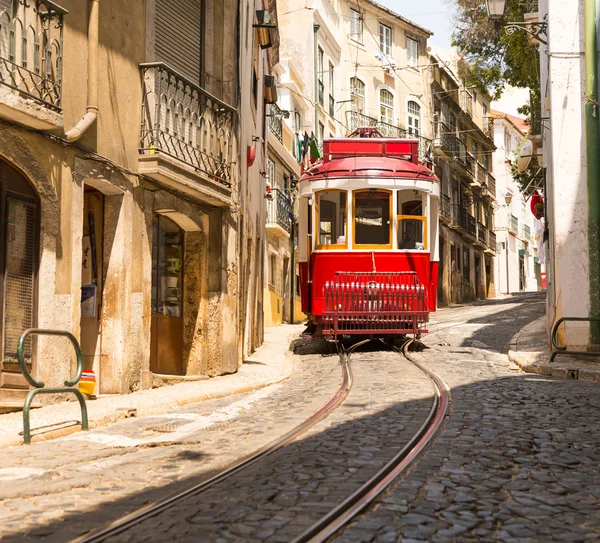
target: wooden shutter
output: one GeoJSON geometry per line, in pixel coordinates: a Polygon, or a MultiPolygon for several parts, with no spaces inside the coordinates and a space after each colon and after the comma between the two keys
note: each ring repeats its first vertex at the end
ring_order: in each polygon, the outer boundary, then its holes
{"type": "Polygon", "coordinates": [[[157,0],[156,5],[155,26],[156,32],[155,36],[156,60],[164,62],[170,67],[195,83],[200,84],[201,50],[201,26],[202,0],[157,0]]]}

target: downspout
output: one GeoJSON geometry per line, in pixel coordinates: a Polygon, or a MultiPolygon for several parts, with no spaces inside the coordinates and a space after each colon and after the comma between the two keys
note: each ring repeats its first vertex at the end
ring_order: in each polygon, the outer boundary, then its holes
{"type": "MultiPolygon", "coordinates": [[[[599,121],[600,113],[598,105],[597,50],[598,41],[597,37],[596,6],[597,0],[584,0],[584,27],[585,49],[586,89],[585,114],[587,183],[588,195],[588,235],[589,271],[590,316],[600,316],[600,152],[600,126],[599,121]]],[[[590,344],[600,344],[600,323],[590,323],[590,344]]]]}
{"type": "Polygon", "coordinates": [[[88,25],[88,66],[87,99],[88,103],[85,114],[73,128],[66,132],[65,136],[68,141],[74,141],[78,140],[97,118],[98,110],[98,54],[99,0],[90,0],[90,9],[88,25]]]}
{"type": "Polygon", "coordinates": [[[319,114],[318,107],[318,42],[317,37],[320,26],[317,22],[313,24],[314,44],[314,111],[314,135],[317,141],[319,136],[318,125],[319,114]]]}

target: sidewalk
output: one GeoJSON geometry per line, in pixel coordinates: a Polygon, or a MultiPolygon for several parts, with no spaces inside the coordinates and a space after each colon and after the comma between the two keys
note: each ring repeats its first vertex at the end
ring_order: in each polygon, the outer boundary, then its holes
{"type": "MultiPolygon", "coordinates": [[[[90,428],[108,425],[124,418],[145,416],[165,413],[174,408],[188,404],[255,390],[287,379],[293,370],[293,356],[289,348],[291,341],[299,336],[304,327],[303,325],[282,325],[265,329],[264,342],[244,363],[236,373],[198,381],[186,382],[158,388],[140,391],[125,395],[113,395],[86,401],[90,428]]],[[[32,442],[42,441],[66,435],[81,430],[81,416],[78,402],[72,401],[31,409],[32,442]]],[[[0,448],[23,444],[23,412],[16,412],[0,415],[0,448]]]]}
{"type": "Polygon", "coordinates": [[[510,360],[518,365],[526,372],[566,379],[576,379],[590,381],[600,381],[600,362],[598,358],[592,357],[569,355],[558,355],[553,363],[549,363],[551,352],[547,342],[548,334],[547,316],[545,315],[523,327],[512,339],[509,346],[508,356],[510,360]]]}

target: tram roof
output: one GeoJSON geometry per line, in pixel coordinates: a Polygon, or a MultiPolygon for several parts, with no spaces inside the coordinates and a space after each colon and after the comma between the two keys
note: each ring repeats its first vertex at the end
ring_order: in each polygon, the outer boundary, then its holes
{"type": "Polygon", "coordinates": [[[324,140],[324,154],[323,158],[302,174],[301,180],[313,180],[325,178],[356,177],[371,177],[404,178],[423,180],[435,182],[439,180],[430,169],[418,163],[418,140],[414,139],[379,138],[329,138],[324,140]]]}

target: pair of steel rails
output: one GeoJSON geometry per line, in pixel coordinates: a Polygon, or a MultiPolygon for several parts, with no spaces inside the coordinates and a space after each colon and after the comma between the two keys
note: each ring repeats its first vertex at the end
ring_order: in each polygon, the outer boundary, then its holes
{"type": "MultiPolygon", "coordinates": [[[[370,479],[322,518],[293,540],[293,543],[310,543],[323,542],[332,536],[368,507],[370,503],[401,475],[426,447],[441,426],[449,406],[449,392],[447,387],[437,375],[408,356],[407,349],[412,340],[408,340],[401,348],[391,347],[399,353],[403,355],[430,378],[434,391],[432,406],[424,423],[400,451],[370,479]]],[[[350,392],[354,381],[350,364],[350,356],[357,347],[371,340],[365,340],[354,345],[349,349],[345,349],[341,343],[336,344],[338,351],[342,376],[340,387],[326,404],[310,417],[286,433],[250,455],[237,461],[215,475],[199,483],[165,499],[148,505],[106,526],[76,539],[73,543],[98,543],[132,529],[149,519],[175,506],[192,496],[198,495],[287,445],[328,416],[342,404],[350,392]]]]}

